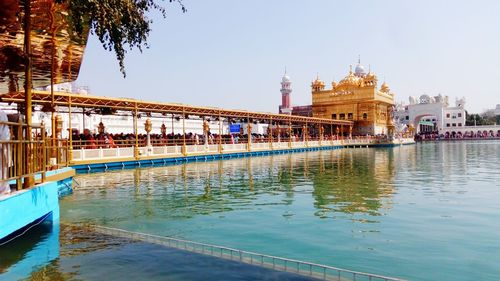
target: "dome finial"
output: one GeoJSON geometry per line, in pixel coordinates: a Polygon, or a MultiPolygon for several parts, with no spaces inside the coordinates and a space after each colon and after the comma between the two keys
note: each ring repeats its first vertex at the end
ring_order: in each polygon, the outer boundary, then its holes
{"type": "Polygon", "coordinates": [[[358,64],[362,64],[360,62],[360,55],[358,55],[358,64]]]}
{"type": "Polygon", "coordinates": [[[290,77],[287,74],[287,69],[285,65],[285,70],[284,74],[282,78],[282,83],[290,83],[291,81],[290,77]]]}
{"type": "Polygon", "coordinates": [[[349,73],[352,74],[352,63],[349,67],[349,73]]]}

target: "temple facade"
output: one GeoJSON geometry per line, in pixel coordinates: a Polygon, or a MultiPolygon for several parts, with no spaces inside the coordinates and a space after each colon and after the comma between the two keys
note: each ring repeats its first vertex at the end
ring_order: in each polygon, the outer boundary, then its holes
{"type": "Polygon", "coordinates": [[[394,107],[394,95],[385,81],[378,89],[378,79],[376,75],[370,71],[366,72],[359,60],[354,72],[351,67],[347,76],[338,82],[332,81],[331,88],[326,89],[325,83],[318,77],[311,83],[312,93],[312,107],[313,117],[355,121],[352,130],[352,135],[375,135],[388,133],[388,125],[391,125],[393,105],[394,107]]]}

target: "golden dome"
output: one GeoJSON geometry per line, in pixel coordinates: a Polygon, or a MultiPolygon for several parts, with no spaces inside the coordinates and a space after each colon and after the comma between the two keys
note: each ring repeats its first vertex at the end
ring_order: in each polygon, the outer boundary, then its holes
{"type": "Polygon", "coordinates": [[[313,83],[312,81],[312,86],[323,86],[325,85],[323,81],[321,80],[320,79],[318,75],[315,81],[314,79],[313,83]]]}
{"type": "Polygon", "coordinates": [[[368,72],[365,78],[368,79],[375,79],[377,78],[375,74],[371,72],[368,72]]]}
{"type": "Polygon", "coordinates": [[[390,89],[387,83],[384,81],[384,82],[381,86],[381,91],[387,93],[391,90],[390,89]]]}
{"type": "Polygon", "coordinates": [[[311,83],[311,87],[313,90],[314,91],[319,91],[324,90],[325,86],[325,84],[321,79],[320,81],[319,74],[316,79],[311,83]]]}
{"type": "Polygon", "coordinates": [[[351,85],[355,86],[359,85],[360,79],[362,79],[358,77],[353,74],[351,70],[349,74],[349,75],[342,79],[339,83],[339,85],[351,85]]]}

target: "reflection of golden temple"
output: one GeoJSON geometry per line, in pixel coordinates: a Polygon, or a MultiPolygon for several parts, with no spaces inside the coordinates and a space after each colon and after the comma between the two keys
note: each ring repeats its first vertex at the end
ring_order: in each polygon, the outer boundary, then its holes
{"type": "MultiPolygon", "coordinates": [[[[259,158],[243,158],[218,161],[198,162],[169,166],[144,169],[126,170],[97,174],[79,175],[80,190],[92,196],[104,196],[100,189],[112,189],[123,186],[126,181],[137,186],[150,186],[149,190],[141,189],[139,195],[148,196],[148,192],[155,194],[154,189],[169,189],[183,197],[187,206],[200,206],[200,204],[209,204],[214,208],[190,208],[188,213],[183,213],[186,217],[198,213],[207,213],[231,210],[230,201],[222,200],[228,196],[244,200],[255,200],[255,194],[267,194],[277,196],[274,204],[293,204],[294,191],[298,186],[303,193],[305,182],[314,199],[315,214],[321,217],[329,217],[336,213],[380,215],[390,207],[390,199],[394,193],[392,182],[395,174],[391,150],[347,150],[321,151],[303,154],[288,154],[259,158]],[[148,177],[141,176],[147,170],[148,177]]],[[[178,196],[169,196],[168,200],[179,200],[178,196]]],[[[140,215],[142,210],[137,210],[140,215]]]]}
{"type": "Polygon", "coordinates": [[[316,215],[323,217],[328,217],[330,212],[340,212],[350,214],[361,214],[366,213],[373,216],[381,215],[381,209],[390,208],[390,199],[394,192],[391,182],[393,181],[395,174],[391,150],[342,150],[337,153],[334,161],[327,161],[323,172],[318,172],[313,176],[314,182],[314,189],[315,205],[319,210],[316,215]],[[370,153],[369,157],[365,156],[370,153]]]}

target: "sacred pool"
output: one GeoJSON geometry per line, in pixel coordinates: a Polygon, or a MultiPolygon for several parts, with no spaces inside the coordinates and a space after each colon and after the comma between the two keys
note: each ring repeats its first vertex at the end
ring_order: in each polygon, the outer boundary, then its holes
{"type": "Polygon", "coordinates": [[[411,280],[497,280],[500,275],[499,209],[500,187],[500,141],[460,141],[428,143],[390,148],[352,148],[187,163],[84,174],[75,176],[74,192],[61,199],[61,222],[59,231],[37,227],[20,239],[0,249],[0,278],[36,280],[165,280],[309,280],[313,278],[188,252],[141,241],[133,241],[87,230],[83,225],[96,225],[101,227],[212,244],[252,252],[411,280]]]}

